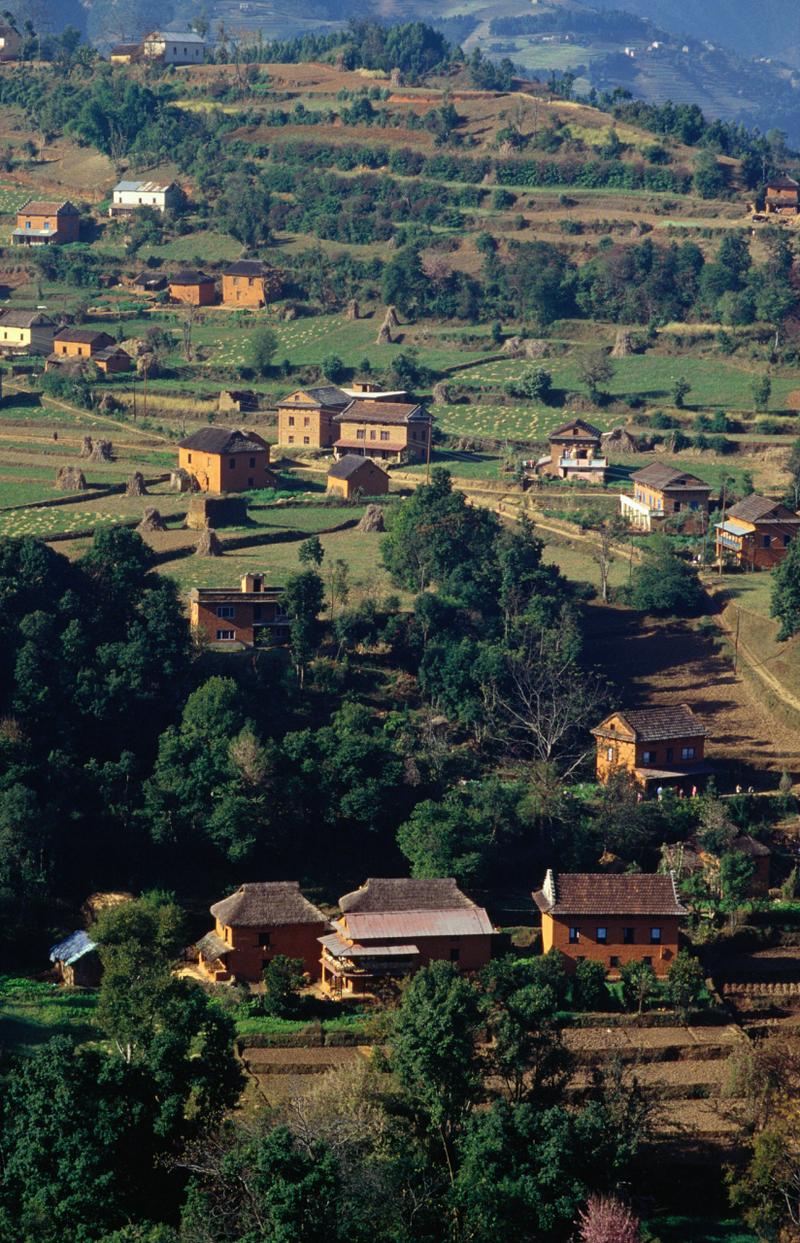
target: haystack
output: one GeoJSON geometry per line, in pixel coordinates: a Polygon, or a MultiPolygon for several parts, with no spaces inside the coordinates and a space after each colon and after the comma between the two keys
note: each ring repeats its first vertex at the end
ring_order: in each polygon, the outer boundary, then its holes
{"type": "Polygon", "coordinates": [[[376,340],[376,344],[392,344],[392,338],[390,330],[387,324],[383,323],[380,328],[376,340]]]}
{"type": "Polygon", "coordinates": [[[139,532],[158,532],[167,530],[165,522],[158,509],[151,507],[146,507],[141,520],[136,529],[139,532]]]}
{"type": "Polygon", "coordinates": [[[512,336],[505,341],[502,347],[502,353],[515,358],[521,356],[524,343],[523,338],[516,336],[512,336]]]}
{"type": "Polygon", "coordinates": [[[79,468],[71,466],[64,466],[59,469],[56,477],[55,484],[56,489],[67,492],[78,492],[87,490],[87,483],[84,474],[79,468]]]}
{"type": "Polygon", "coordinates": [[[208,528],[201,532],[195,548],[195,555],[202,556],[219,556],[223,555],[223,550],[222,545],[216,533],[213,529],[208,528]]]}
{"type": "Polygon", "coordinates": [[[619,427],[601,435],[601,441],[604,452],[612,448],[617,451],[624,454],[633,454],[639,452],[641,447],[637,438],[623,427],[619,427]]]}
{"type": "Polygon", "coordinates": [[[384,324],[391,328],[400,326],[400,322],[397,315],[395,307],[391,305],[387,307],[384,319],[384,324]]]}
{"type": "Polygon", "coordinates": [[[170,472],[170,480],[169,482],[170,490],[181,493],[188,493],[197,490],[197,486],[196,481],[193,476],[182,468],[178,468],[170,472]]]}
{"type": "Polygon", "coordinates": [[[633,335],[629,332],[622,330],[618,330],[616,336],[615,343],[611,352],[611,357],[617,358],[626,357],[635,353],[635,348],[633,335]]]}
{"type": "Polygon", "coordinates": [[[357,321],[360,317],[360,307],[357,299],[353,298],[348,302],[346,310],[346,316],[348,320],[357,321]]]}
{"type": "Polygon", "coordinates": [[[91,456],[93,449],[93,441],[91,437],[87,435],[83,437],[82,446],[80,452],[80,457],[84,458],[88,458],[91,456]]]}
{"type": "Polygon", "coordinates": [[[137,470],[127,481],[125,491],[125,495],[129,497],[136,497],[148,495],[143,474],[137,470]]]}
{"type": "Polygon", "coordinates": [[[449,404],[451,399],[450,391],[445,381],[440,381],[433,385],[432,394],[433,405],[449,404]]]}
{"type": "Polygon", "coordinates": [[[95,462],[111,462],[114,460],[113,449],[113,443],[109,440],[101,439],[94,442],[89,456],[89,460],[95,462]]]}
{"type": "Polygon", "coordinates": [[[402,70],[398,67],[393,67],[390,72],[390,86],[394,88],[399,87],[403,85],[403,77],[402,70]]]}
{"type": "Polygon", "coordinates": [[[298,312],[296,306],[289,305],[284,308],[282,319],[287,322],[295,320],[298,316],[298,312]]]}
{"type": "Polygon", "coordinates": [[[545,358],[549,355],[549,346],[546,341],[538,339],[528,339],[523,342],[523,354],[528,359],[535,360],[545,358]]]}
{"type": "Polygon", "coordinates": [[[385,531],[385,525],[384,512],[381,506],[374,504],[368,504],[357,527],[357,531],[368,532],[381,532],[385,531]]]}

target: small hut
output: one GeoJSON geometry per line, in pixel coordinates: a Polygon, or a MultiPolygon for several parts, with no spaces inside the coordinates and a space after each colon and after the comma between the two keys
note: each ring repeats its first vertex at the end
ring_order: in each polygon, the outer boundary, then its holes
{"type": "Polygon", "coordinates": [[[99,983],[102,969],[97,950],[97,946],[85,930],[78,930],[60,942],[52,946],[49,953],[49,958],[60,981],[70,987],[96,987],[99,983]]]}

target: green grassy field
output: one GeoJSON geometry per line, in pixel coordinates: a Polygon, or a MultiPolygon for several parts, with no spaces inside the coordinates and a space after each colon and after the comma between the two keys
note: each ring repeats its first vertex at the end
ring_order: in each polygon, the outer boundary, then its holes
{"type": "Polygon", "coordinates": [[[8,976],[0,976],[0,1047],[9,1052],[29,1052],[55,1036],[68,1035],[82,1041],[96,1040],[98,1036],[93,1020],[97,1002],[96,994],[80,990],[64,989],[56,985],[8,976]]]}

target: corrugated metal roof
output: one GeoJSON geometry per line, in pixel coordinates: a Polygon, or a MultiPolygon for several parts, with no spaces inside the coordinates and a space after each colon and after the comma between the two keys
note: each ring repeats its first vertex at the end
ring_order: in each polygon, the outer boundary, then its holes
{"type": "Polygon", "coordinates": [[[438,910],[373,913],[349,912],[339,924],[349,937],[358,942],[406,938],[414,940],[427,937],[450,937],[474,935],[492,935],[493,927],[484,908],[475,907],[469,910],[438,910]]]}
{"type": "Polygon", "coordinates": [[[354,958],[407,957],[419,955],[419,948],[414,944],[400,944],[365,946],[357,943],[350,945],[337,934],[332,934],[317,939],[332,956],[339,958],[354,958]]]}
{"type": "Polygon", "coordinates": [[[721,523],[715,524],[715,529],[724,531],[738,536],[745,535],[752,532],[752,524],[745,524],[734,519],[721,523]]]}
{"type": "Polygon", "coordinates": [[[96,944],[89,936],[85,930],[78,930],[60,942],[52,946],[49,953],[50,962],[61,962],[67,965],[71,965],[79,959],[97,948],[96,944]]]}
{"type": "Polygon", "coordinates": [[[131,192],[162,193],[170,189],[173,183],[159,183],[151,181],[130,181],[122,180],[114,186],[113,192],[131,192]]]}

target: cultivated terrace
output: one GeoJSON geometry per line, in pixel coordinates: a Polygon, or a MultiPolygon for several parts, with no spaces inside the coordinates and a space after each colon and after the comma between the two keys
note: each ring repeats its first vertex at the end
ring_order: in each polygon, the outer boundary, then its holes
{"type": "Polygon", "coordinates": [[[271,43],[192,29],[147,30],[102,57],[73,32],[47,36],[7,15],[0,75],[0,886],[0,1237],[17,1243],[684,1243],[795,1243],[800,1237],[800,820],[796,798],[800,773],[800,157],[780,135],[706,119],[694,104],[644,104],[622,88],[576,94],[572,74],[531,81],[512,61],[467,54],[425,23],[351,26],[271,43]]]}

